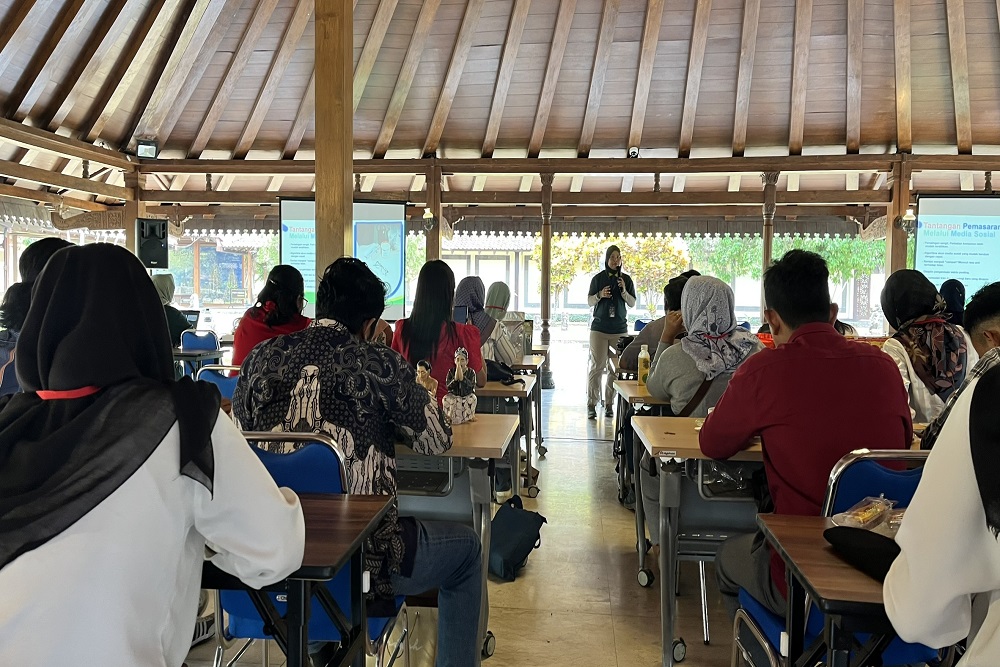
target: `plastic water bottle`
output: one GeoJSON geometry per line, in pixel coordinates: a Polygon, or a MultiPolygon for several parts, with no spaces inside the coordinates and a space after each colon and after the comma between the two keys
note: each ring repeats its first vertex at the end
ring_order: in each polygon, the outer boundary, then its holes
{"type": "Polygon", "coordinates": [[[648,345],[644,344],[641,348],[638,358],[638,384],[641,386],[646,386],[650,368],[651,361],[648,349],[648,345]]]}

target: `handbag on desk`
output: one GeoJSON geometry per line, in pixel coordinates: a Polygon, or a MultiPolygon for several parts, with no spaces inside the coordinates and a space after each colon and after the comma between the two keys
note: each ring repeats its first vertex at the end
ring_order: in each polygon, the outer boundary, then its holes
{"type": "Polygon", "coordinates": [[[525,564],[532,550],[541,546],[540,528],[548,520],[537,512],[524,510],[520,496],[513,496],[499,507],[491,523],[491,541],[489,559],[489,572],[505,581],[514,581],[517,573],[525,564]]]}

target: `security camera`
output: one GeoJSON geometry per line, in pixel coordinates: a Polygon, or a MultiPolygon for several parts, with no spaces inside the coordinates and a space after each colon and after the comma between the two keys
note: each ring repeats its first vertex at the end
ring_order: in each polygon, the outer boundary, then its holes
{"type": "Polygon", "coordinates": [[[639,147],[631,147],[628,149],[627,158],[639,158],[639,147]]]}

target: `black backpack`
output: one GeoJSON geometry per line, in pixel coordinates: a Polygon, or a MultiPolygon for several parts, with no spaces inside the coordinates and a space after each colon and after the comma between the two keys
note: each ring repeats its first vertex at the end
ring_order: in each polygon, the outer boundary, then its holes
{"type": "Polygon", "coordinates": [[[489,559],[489,572],[505,581],[514,581],[517,573],[525,564],[532,550],[540,546],[540,527],[547,522],[546,518],[536,512],[524,510],[521,498],[515,495],[500,506],[492,521],[491,528],[491,541],[489,559]]]}
{"type": "Polygon", "coordinates": [[[517,383],[525,384],[523,379],[515,375],[513,369],[509,366],[501,362],[490,360],[485,360],[487,376],[487,381],[498,381],[507,386],[517,383]]]}

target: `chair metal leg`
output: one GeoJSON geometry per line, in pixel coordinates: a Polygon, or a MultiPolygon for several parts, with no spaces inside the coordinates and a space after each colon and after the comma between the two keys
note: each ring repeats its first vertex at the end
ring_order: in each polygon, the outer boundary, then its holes
{"type": "Polygon", "coordinates": [[[215,649],[215,653],[213,663],[213,667],[222,667],[222,664],[224,652],[224,648],[221,644],[217,644],[215,649]]]}
{"type": "Polygon", "coordinates": [[[701,600],[703,632],[703,640],[707,646],[710,642],[708,607],[706,577],[706,566],[705,561],[701,560],[698,562],[699,568],[701,600]]]}
{"type": "Polygon", "coordinates": [[[256,640],[252,639],[248,639],[243,645],[237,652],[235,656],[226,664],[226,667],[232,667],[244,654],[253,643],[256,640]]]}
{"type": "MultiPolygon", "coordinates": [[[[740,631],[741,626],[747,627],[763,651],[770,667],[781,667],[778,656],[762,632],[750,616],[742,609],[738,609],[733,624],[733,647],[731,657],[731,667],[738,667],[748,664],[747,656],[750,652],[742,645],[740,631]]],[[[754,667],[765,667],[761,666],[754,665],[754,667]]]]}
{"type": "Polygon", "coordinates": [[[270,642],[265,639],[262,642],[262,663],[263,667],[269,667],[269,652],[270,642]]]}

